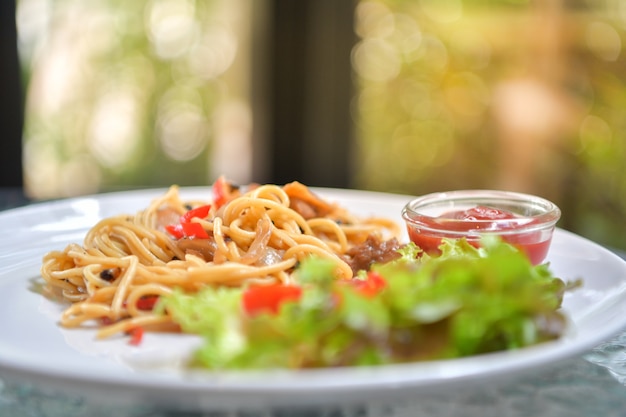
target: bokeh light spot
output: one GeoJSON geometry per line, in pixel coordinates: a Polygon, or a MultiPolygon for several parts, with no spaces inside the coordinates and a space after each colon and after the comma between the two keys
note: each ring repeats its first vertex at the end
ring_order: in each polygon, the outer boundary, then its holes
{"type": "Polygon", "coordinates": [[[622,47],[622,42],[620,36],[614,27],[605,22],[600,22],[596,21],[589,24],[586,33],[586,41],[589,48],[595,55],[604,60],[609,61],[616,61],[620,55],[622,47]]]}
{"type": "Polygon", "coordinates": [[[172,88],[163,96],[159,105],[157,120],[157,134],[158,141],[166,156],[175,161],[186,161],[194,159],[204,150],[208,142],[208,122],[202,110],[201,99],[193,88],[180,85],[172,88]]]}
{"type": "Polygon", "coordinates": [[[422,33],[417,23],[413,17],[403,13],[398,13],[394,15],[395,25],[395,29],[390,39],[398,48],[400,52],[404,55],[407,60],[411,61],[422,44],[422,33]]]}
{"type": "Polygon", "coordinates": [[[453,111],[460,117],[462,122],[470,127],[474,127],[481,123],[483,114],[488,106],[490,99],[490,92],[484,81],[474,73],[468,72],[463,72],[451,76],[447,82],[445,88],[445,95],[447,99],[447,107],[453,111]]]}
{"type": "Polygon", "coordinates": [[[605,144],[610,143],[613,135],[612,129],[604,119],[594,115],[588,115],[583,121],[580,127],[580,132],[579,132],[582,148],[587,149],[595,144],[604,142],[605,144]]]}
{"type": "Polygon", "coordinates": [[[459,20],[463,14],[463,4],[462,0],[421,0],[420,3],[422,9],[429,18],[440,23],[450,23],[459,20]]]}
{"type": "Polygon", "coordinates": [[[400,73],[401,63],[399,54],[392,44],[381,39],[367,39],[358,43],[353,50],[352,57],[353,68],[363,78],[373,81],[379,81],[383,82],[394,78],[400,73]]]}
{"type": "Polygon", "coordinates": [[[104,94],[99,99],[95,107],[91,121],[88,142],[94,156],[104,165],[110,167],[123,166],[134,156],[134,150],[138,144],[139,123],[137,103],[134,93],[130,88],[126,90],[112,91],[104,94]]]}
{"type": "Polygon", "coordinates": [[[206,79],[214,79],[223,73],[230,67],[234,60],[237,52],[237,40],[233,33],[225,27],[217,26],[206,31],[200,42],[193,46],[188,56],[188,64],[191,71],[195,76],[206,79]]]}
{"type": "Polygon", "coordinates": [[[190,1],[180,0],[153,0],[146,8],[146,21],[148,35],[152,42],[156,52],[162,58],[169,59],[177,57],[185,53],[191,46],[195,40],[198,32],[197,24],[194,18],[194,6],[190,1]]]}
{"type": "Polygon", "coordinates": [[[63,196],[71,197],[95,193],[98,191],[101,180],[101,174],[99,169],[97,169],[97,163],[90,154],[86,154],[76,156],[62,166],[60,174],[60,191],[63,196]]]}
{"type": "Polygon", "coordinates": [[[362,38],[382,38],[391,35],[394,29],[394,18],[389,8],[383,3],[372,1],[358,2],[355,14],[355,32],[362,38]]]}
{"type": "Polygon", "coordinates": [[[427,69],[436,73],[442,73],[448,68],[449,60],[449,55],[447,47],[438,37],[431,34],[428,34],[424,36],[421,47],[419,50],[419,57],[420,61],[427,65],[427,69]]]}
{"type": "Polygon", "coordinates": [[[36,190],[38,198],[56,198],[60,195],[58,180],[61,171],[60,162],[56,154],[54,144],[42,137],[31,136],[24,144],[23,153],[24,175],[25,187],[27,191],[36,190]]]}

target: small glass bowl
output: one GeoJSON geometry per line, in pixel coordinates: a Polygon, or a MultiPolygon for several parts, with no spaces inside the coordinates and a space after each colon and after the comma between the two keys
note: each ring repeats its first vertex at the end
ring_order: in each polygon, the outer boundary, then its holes
{"type": "Polygon", "coordinates": [[[429,194],[413,199],[402,209],[402,215],[406,223],[410,240],[423,249],[427,253],[438,254],[442,238],[458,239],[463,237],[476,247],[483,234],[494,234],[525,252],[534,265],[542,263],[546,258],[551,242],[555,226],[561,215],[561,211],[554,203],[536,196],[514,192],[491,190],[461,190],[429,194]]]}

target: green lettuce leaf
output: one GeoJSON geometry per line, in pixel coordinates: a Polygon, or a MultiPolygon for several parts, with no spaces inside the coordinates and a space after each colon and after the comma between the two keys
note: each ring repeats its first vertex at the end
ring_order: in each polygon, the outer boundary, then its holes
{"type": "MultiPolygon", "coordinates": [[[[261,314],[249,317],[241,310],[241,289],[208,287],[193,295],[178,291],[162,300],[161,306],[186,332],[204,335],[206,342],[197,354],[198,365],[211,368],[296,368],[369,365],[459,357],[522,347],[558,338],[565,328],[565,319],[559,310],[566,284],[550,272],[548,264],[533,266],[523,253],[498,239],[487,238],[479,250],[464,240],[443,240],[441,256],[428,256],[411,243],[403,247],[397,260],[372,266],[372,270],[384,278],[386,285],[374,296],[360,292],[357,285],[337,278],[332,261],[312,257],[300,263],[295,276],[303,290],[301,299],[283,303],[278,314],[261,314]]],[[[362,272],[353,280],[367,280],[367,274],[362,272]]]]}

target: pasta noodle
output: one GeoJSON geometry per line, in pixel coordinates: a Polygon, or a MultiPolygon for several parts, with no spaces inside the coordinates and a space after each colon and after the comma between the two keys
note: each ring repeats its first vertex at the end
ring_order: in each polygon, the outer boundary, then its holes
{"type": "Polygon", "coordinates": [[[349,252],[373,236],[384,239],[398,234],[398,226],[390,220],[373,218],[361,219],[335,204],[321,199],[305,186],[296,182],[282,186],[270,185],[250,186],[246,192],[226,183],[221,176],[214,186],[213,200],[209,202],[182,200],[177,186],[173,186],[143,210],[133,215],[121,215],[103,219],[89,230],[82,245],[73,242],[61,251],[51,251],[44,256],[41,271],[49,289],[71,304],[61,316],[60,324],[65,327],[77,327],[91,324],[98,327],[98,337],[106,337],[140,327],[150,330],[160,330],[176,328],[166,313],[153,314],[154,301],[160,296],[170,294],[176,287],[188,292],[195,292],[206,286],[234,286],[288,284],[294,281],[293,270],[303,258],[314,255],[333,260],[340,278],[350,279],[355,272],[346,260],[349,252]],[[174,236],[181,231],[175,228],[192,224],[201,235],[174,236]],[[205,209],[205,214],[194,216],[189,214],[205,209]]]}

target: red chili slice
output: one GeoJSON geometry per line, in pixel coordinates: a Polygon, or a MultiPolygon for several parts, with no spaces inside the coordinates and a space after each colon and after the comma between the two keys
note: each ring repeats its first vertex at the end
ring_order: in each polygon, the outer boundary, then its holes
{"type": "Polygon", "coordinates": [[[186,236],[184,236],[184,234],[183,229],[181,224],[176,224],[174,225],[168,225],[164,228],[176,239],[181,239],[186,236]]]}
{"type": "Polygon", "coordinates": [[[149,311],[153,310],[154,307],[159,298],[157,295],[152,295],[148,296],[145,296],[138,299],[136,305],[139,310],[149,311]]]}
{"type": "Polygon", "coordinates": [[[251,316],[264,312],[268,312],[274,314],[278,313],[281,305],[288,301],[296,301],[302,296],[302,290],[300,287],[291,285],[275,285],[271,286],[256,286],[248,288],[242,295],[242,304],[245,312],[251,316]]]}
{"type": "Polygon", "coordinates": [[[185,237],[192,238],[198,238],[205,239],[209,238],[208,233],[204,229],[201,224],[193,222],[189,223],[182,223],[175,225],[170,225],[166,226],[166,230],[176,239],[181,239],[185,237]]]}
{"type": "Polygon", "coordinates": [[[208,233],[204,229],[201,224],[197,223],[183,223],[181,224],[185,237],[205,239],[209,238],[208,233]]]}
{"type": "Polygon", "coordinates": [[[101,318],[100,316],[100,321],[101,325],[106,326],[110,325],[114,323],[114,320],[111,318],[107,316],[102,316],[101,318]]]}
{"type": "Polygon", "coordinates": [[[220,176],[214,183],[212,188],[213,196],[213,201],[216,207],[219,208],[227,202],[228,202],[231,189],[230,184],[226,180],[224,176],[220,176]]]}
{"type": "Polygon", "coordinates": [[[367,297],[371,297],[375,296],[381,292],[387,285],[386,281],[383,276],[379,273],[375,271],[368,271],[366,279],[352,279],[350,282],[355,288],[359,293],[367,297]]]}
{"type": "Polygon", "coordinates": [[[178,224],[168,225],[164,228],[176,239],[181,239],[185,237],[196,238],[209,238],[208,233],[204,230],[200,224],[192,222],[193,217],[203,219],[207,217],[212,205],[204,205],[189,210],[180,217],[180,221],[178,224]]]}
{"type": "Polygon", "coordinates": [[[196,208],[191,209],[181,216],[180,223],[190,223],[192,218],[198,218],[202,219],[206,218],[211,208],[211,205],[204,205],[196,208]]]}
{"type": "Polygon", "coordinates": [[[141,327],[135,327],[129,331],[130,337],[129,344],[135,346],[136,346],[140,345],[143,339],[144,333],[144,329],[141,327]]]}

